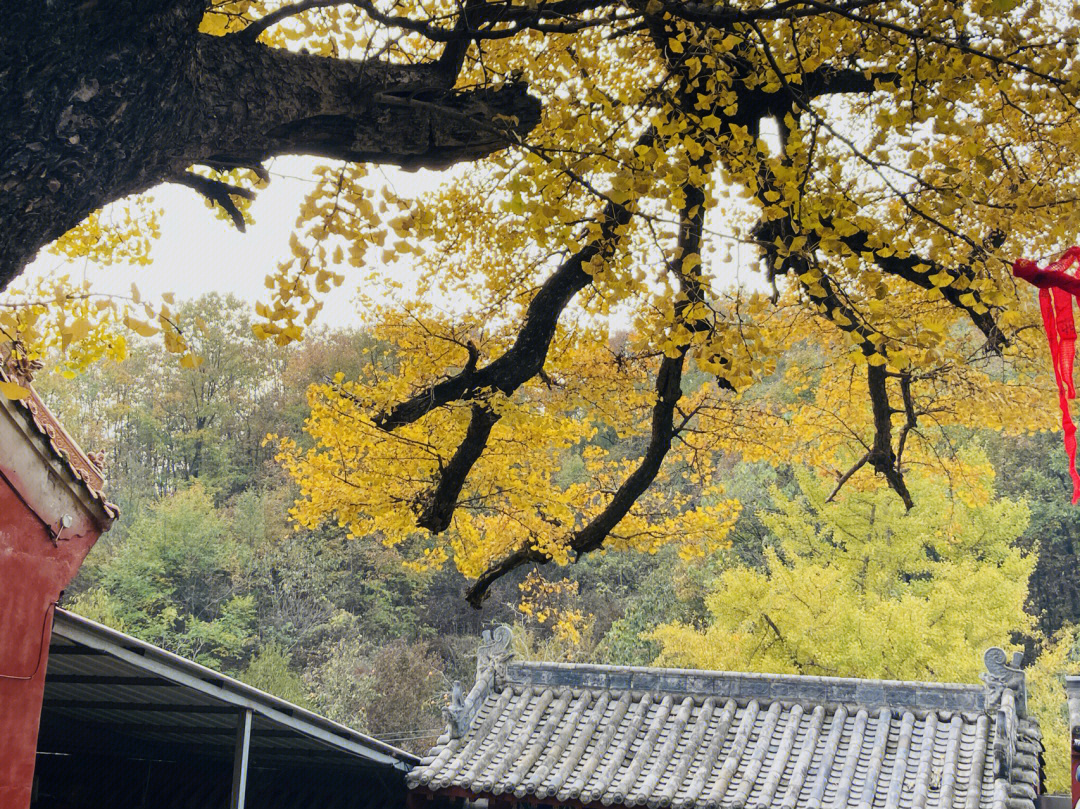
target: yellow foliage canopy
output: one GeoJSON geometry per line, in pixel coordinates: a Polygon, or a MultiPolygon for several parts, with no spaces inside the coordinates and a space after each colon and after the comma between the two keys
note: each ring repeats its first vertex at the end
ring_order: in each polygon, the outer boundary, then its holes
{"type": "Polygon", "coordinates": [[[662,647],[659,663],[702,668],[914,680],[976,681],[985,649],[1008,643],[1012,633],[1031,630],[1033,623],[1023,609],[1035,560],[1012,545],[1028,524],[1026,504],[989,498],[994,473],[986,466],[973,466],[971,473],[982,491],[971,498],[954,499],[942,479],[913,478],[916,506],[909,511],[886,491],[848,492],[838,502],[828,503],[829,482],[803,475],[800,481],[804,496],[793,500],[773,492],[775,509],[758,514],[776,541],[766,552],[765,569],[733,568],[720,575],[707,602],[712,622],[704,632],[678,624],[663,626],[654,632],[662,647]]]}
{"type": "MultiPolygon", "coordinates": [[[[738,508],[724,497],[718,471],[734,457],[797,460],[858,486],[876,472],[909,507],[908,470],[927,464],[963,477],[949,455],[949,430],[973,424],[1019,430],[1048,426],[1052,408],[1030,296],[1010,278],[1009,258],[1052,255],[1078,237],[1076,26],[1056,6],[1025,2],[772,3],[750,0],[729,3],[485,0],[462,7],[440,0],[369,2],[313,9],[265,0],[215,4],[202,23],[205,33],[232,37],[249,28],[266,44],[340,58],[378,57],[398,64],[439,62],[462,90],[524,82],[543,104],[540,125],[510,148],[457,173],[438,192],[414,198],[378,186],[361,164],[325,165],[303,207],[289,255],[269,277],[256,333],[284,344],[300,338],[329,291],[349,273],[370,284],[410,266],[419,276],[418,292],[368,315],[381,343],[360,379],[331,382],[312,390],[311,451],[284,442],[280,453],[304,492],[295,514],[303,524],[334,518],[353,532],[408,546],[418,564],[453,562],[478,581],[469,598],[478,604],[493,580],[527,561],[565,561],[605,545],[652,549],[676,541],[691,555],[719,545],[738,508]]],[[[435,101],[404,96],[386,101],[453,114],[435,101]]],[[[228,179],[247,194],[259,178],[237,174],[228,179]]]]}

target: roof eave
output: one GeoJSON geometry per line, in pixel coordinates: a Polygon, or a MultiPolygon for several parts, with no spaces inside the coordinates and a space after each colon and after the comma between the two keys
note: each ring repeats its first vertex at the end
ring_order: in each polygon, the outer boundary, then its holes
{"type": "Polygon", "coordinates": [[[53,633],[75,643],[105,652],[133,665],[150,670],[154,674],[193,688],[218,699],[251,709],[279,724],[319,737],[320,730],[333,737],[332,742],[348,748],[363,748],[363,756],[375,762],[389,764],[407,772],[421,760],[412,754],[190,660],[76,614],[58,608],[55,612],[53,633]]]}

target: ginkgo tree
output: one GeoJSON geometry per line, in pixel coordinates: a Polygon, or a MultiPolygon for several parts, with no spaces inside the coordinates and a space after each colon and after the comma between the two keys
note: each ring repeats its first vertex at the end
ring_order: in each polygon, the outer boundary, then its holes
{"type": "Polygon", "coordinates": [[[660,663],[701,668],[913,680],[977,681],[983,652],[991,646],[1008,644],[1016,634],[1033,632],[1033,619],[1023,610],[1035,559],[1014,545],[1028,523],[1028,507],[1022,502],[993,498],[993,472],[986,463],[970,463],[975,483],[963,496],[953,496],[943,479],[912,475],[918,505],[909,511],[886,491],[848,491],[835,502],[828,502],[832,482],[805,473],[800,475],[800,496],[791,499],[774,490],[772,507],[759,514],[769,532],[764,570],[736,566],[723,572],[713,583],[707,602],[711,620],[704,630],[678,623],[659,626],[652,635],[661,645],[660,663]]]}
{"type": "Polygon", "coordinates": [[[1036,660],[1026,659],[1031,712],[1038,718],[1044,739],[1048,789],[1066,790],[1070,782],[1068,730],[1062,674],[1076,672],[1074,626],[1048,640],[1037,628],[1037,617],[1025,611],[1036,554],[1022,552],[1017,541],[1030,520],[1025,502],[993,497],[995,472],[977,452],[965,457],[972,480],[963,490],[951,489],[940,476],[912,475],[911,488],[917,504],[910,512],[885,490],[852,489],[830,503],[831,481],[804,472],[799,475],[799,494],[793,498],[773,489],[769,507],[758,513],[768,531],[763,568],[732,566],[712,580],[706,602],[709,616],[703,627],[673,621],[656,627],[646,636],[659,645],[657,664],[710,669],[888,679],[978,682],[987,648],[1011,645],[1020,636],[1043,646],[1036,660]]]}
{"type": "Polygon", "coordinates": [[[680,542],[689,554],[720,544],[738,509],[721,490],[725,457],[800,459],[834,472],[838,486],[875,471],[909,507],[908,467],[933,462],[950,475],[950,428],[975,423],[1018,429],[1041,427],[1051,401],[1035,367],[1040,344],[1027,294],[1012,283],[1008,258],[1052,254],[1076,237],[1077,29],[1066,8],[1031,0],[896,2],[804,0],[464,0],[175,2],[159,13],[132,3],[123,32],[143,26],[160,34],[161,71],[114,80],[71,69],[50,107],[21,101],[11,139],[23,163],[10,162],[28,216],[3,208],[3,283],[33,251],[108,200],[172,179],[202,192],[239,226],[269,155],[300,151],[328,157],[302,212],[290,253],[269,276],[257,333],[285,344],[298,338],[347,269],[365,285],[412,264],[420,293],[368,311],[379,342],[363,375],[313,389],[310,452],[285,442],[280,453],[304,491],[295,516],[306,523],[332,518],[360,534],[413,548],[418,563],[453,562],[477,580],[468,597],[479,605],[493,581],[524,563],[567,560],[602,547],[680,542]],[[96,104],[107,104],[86,133],[108,130],[133,104],[177,91],[182,101],[130,137],[148,141],[144,167],[118,146],[101,158],[113,179],[68,205],[57,152],[90,147],[91,138],[69,133],[96,104]],[[471,163],[440,191],[417,198],[378,189],[366,175],[368,162],[442,166],[461,159],[471,163]],[[730,284],[732,270],[759,270],[764,290],[730,284]],[[47,118],[67,141],[31,141],[47,118]],[[184,146],[158,154],[162,138],[184,146]],[[785,396],[758,397],[762,384],[785,396]]]}
{"type": "MultiPolygon", "coordinates": [[[[302,280],[333,269],[335,242],[372,281],[403,255],[420,269],[422,295],[371,314],[389,351],[371,358],[369,374],[312,391],[311,451],[284,444],[282,456],[304,491],[295,516],[307,524],[331,517],[361,534],[415,547],[419,562],[453,561],[476,582],[467,597],[478,606],[492,582],[525,563],[568,560],[599,548],[681,542],[689,554],[720,544],[739,507],[722,495],[724,458],[799,460],[833,474],[837,488],[855,476],[875,472],[908,508],[913,502],[904,471],[926,463],[964,479],[964,464],[951,463],[951,429],[965,424],[1024,430],[1048,426],[1052,404],[1038,371],[1039,337],[1027,294],[1010,277],[1008,257],[1052,252],[1070,243],[1076,232],[1074,27],[1057,9],[1036,3],[654,3],[593,6],[518,36],[482,42],[466,58],[462,76],[520,75],[543,101],[542,121],[519,146],[494,156],[436,194],[409,201],[366,193],[350,167],[331,167],[308,203],[310,226],[298,235],[287,273],[302,280]],[[731,269],[758,267],[765,290],[730,284],[731,269]],[[568,458],[579,458],[584,474],[571,479],[568,458]]],[[[305,301],[279,283],[267,308],[269,334],[293,327],[305,301]]]]}

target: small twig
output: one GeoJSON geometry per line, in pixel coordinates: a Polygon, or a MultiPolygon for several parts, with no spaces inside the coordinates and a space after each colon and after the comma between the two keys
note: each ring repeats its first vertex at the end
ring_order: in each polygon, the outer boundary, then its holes
{"type": "Polygon", "coordinates": [[[870,457],[869,451],[847,471],[840,476],[836,486],[825,502],[833,502],[835,498],[846,483],[860,468],[866,464],[870,457]]]}
{"type": "Polygon", "coordinates": [[[348,0],[303,0],[299,2],[284,6],[257,20],[235,34],[240,39],[250,42],[255,42],[262,33],[272,26],[285,19],[312,9],[331,7],[348,4],[348,0]]]}
{"type": "Polygon", "coordinates": [[[231,198],[237,196],[251,200],[255,195],[254,191],[242,188],[196,174],[190,171],[186,171],[169,178],[169,182],[180,184],[193,189],[224,209],[240,232],[245,232],[246,227],[243,215],[231,198]]]}

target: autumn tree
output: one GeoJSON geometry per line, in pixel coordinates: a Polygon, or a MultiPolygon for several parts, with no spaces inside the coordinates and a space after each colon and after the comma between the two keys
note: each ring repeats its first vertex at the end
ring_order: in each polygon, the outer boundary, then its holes
{"type": "MultiPolygon", "coordinates": [[[[68,421],[79,425],[80,438],[102,454],[111,479],[111,496],[120,498],[122,507],[133,498],[172,492],[197,477],[221,500],[264,479],[267,465],[274,468],[271,449],[263,445],[268,430],[297,434],[302,417],[293,412],[304,404],[302,389],[309,378],[300,367],[312,353],[330,349],[316,337],[305,343],[302,350],[282,348],[252,335],[250,306],[233,297],[210,294],[177,304],[171,317],[184,329],[187,342],[199,362],[188,367],[174,361],[160,341],[138,338],[125,342],[125,361],[98,363],[82,371],[76,385],[66,378],[71,372],[40,378],[37,388],[68,421]],[[299,391],[289,389],[297,373],[304,378],[299,391]]],[[[339,334],[334,347],[357,349],[346,334],[339,334]]]]}
{"type": "MultiPolygon", "coordinates": [[[[101,1],[37,16],[17,11],[8,50],[5,165],[18,189],[4,199],[6,279],[41,245],[74,226],[96,206],[172,178],[205,192],[240,225],[263,158],[296,151],[325,156],[287,257],[269,277],[255,332],[283,344],[298,339],[347,265],[367,284],[412,263],[421,293],[369,312],[378,343],[361,372],[312,391],[314,451],[284,442],[281,456],[304,490],[296,517],[309,525],[330,518],[358,534],[407,547],[420,564],[453,563],[477,580],[468,597],[477,606],[496,579],[527,563],[570,560],[601,547],[652,549],[675,541],[690,555],[721,545],[739,507],[723,493],[722,469],[732,458],[805,460],[843,484],[874,472],[910,507],[909,468],[928,463],[951,475],[949,429],[976,421],[990,427],[1037,428],[1052,405],[1031,363],[1040,346],[1027,296],[1011,283],[1009,257],[1050,254],[1076,236],[1076,28],[1059,7],[1034,0],[975,0],[968,2],[597,0],[446,0],[171,3],[152,6],[101,1]],[[371,162],[440,166],[489,155],[434,194],[416,200],[375,186],[364,165],[371,162]],[[777,406],[753,393],[762,383],[790,389],[777,406]],[[764,289],[730,284],[732,273],[759,272],[764,289]],[[78,47],[63,46],[68,31],[79,31],[78,47]]],[[[170,312],[148,328],[170,332],[170,312]]]]}
{"type": "Polygon", "coordinates": [[[1023,610],[1035,558],[1015,546],[1030,517],[1025,503],[992,497],[993,470],[982,465],[971,491],[954,498],[943,481],[920,476],[911,480],[918,504],[909,511],[885,490],[849,491],[837,502],[828,502],[831,483],[805,473],[800,475],[801,496],[789,498],[774,490],[772,507],[759,515],[771,533],[763,569],[735,566],[716,576],[708,599],[709,623],[704,630],[675,622],[656,628],[652,637],[661,643],[660,661],[666,665],[885,679],[975,681],[985,648],[1009,643],[1015,634],[1032,629],[1033,621],[1023,610]]]}
{"type": "Polygon", "coordinates": [[[227,524],[215,510],[206,490],[197,483],[143,512],[120,542],[107,544],[89,563],[79,585],[83,589],[71,604],[76,611],[176,652],[216,667],[243,657],[255,639],[253,633],[256,616],[255,597],[237,592],[232,571],[249,548],[225,541],[227,524]]]}
{"type": "MultiPolygon", "coordinates": [[[[290,272],[312,274],[346,256],[360,267],[407,257],[421,270],[424,295],[382,310],[376,329],[396,357],[373,355],[365,373],[312,392],[314,451],[283,445],[283,457],[305,492],[297,515],[310,524],[331,517],[358,534],[418,545],[427,564],[452,558],[475,581],[468,598],[478,606],[492,581],[523,564],[570,560],[600,548],[683,542],[690,554],[720,544],[738,508],[722,494],[723,458],[799,460],[833,476],[837,487],[872,472],[911,508],[907,469],[927,463],[950,475],[951,428],[974,424],[1015,430],[1048,426],[1052,403],[1032,361],[1040,348],[1028,296],[1010,278],[1008,257],[1051,252],[1071,242],[1077,228],[1074,158],[1076,80],[1070,65],[1077,31],[1053,8],[1037,3],[687,3],[600,5],[567,16],[580,30],[555,35],[539,30],[482,44],[462,75],[521,74],[544,103],[542,121],[521,146],[492,158],[438,194],[419,200],[384,199],[393,219],[340,217],[330,205],[342,183],[359,183],[351,168],[328,170],[308,202],[319,224],[298,234],[290,272]],[[767,290],[729,285],[731,273],[760,269],[767,290]],[[778,405],[754,394],[761,383],[788,387],[778,405]],[[569,456],[577,456],[586,474],[573,481],[566,474],[569,456]]],[[[290,328],[297,299],[279,293],[267,308],[269,334],[290,328]]]]}

